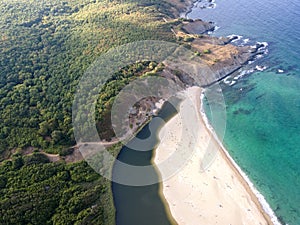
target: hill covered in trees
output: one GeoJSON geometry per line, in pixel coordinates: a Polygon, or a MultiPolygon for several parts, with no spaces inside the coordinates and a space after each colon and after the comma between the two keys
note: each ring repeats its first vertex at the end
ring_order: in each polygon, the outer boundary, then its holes
{"type": "MultiPolygon", "coordinates": [[[[121,1],[101,0],[57,0],[49,1],[27,0],[2,0],[0,4],[0,124],[0,224],[114,224],[114,212],[109,182],[97,174],[84,162],[67,163],[63,161],[53,163],[44,155],[37,152],[27,155],[21,154],[26,148],[31,147],[50,153],[62,153],[75,143],[73,135],[71,114],[73,97],[79,80],[91,63],[99,56],[111,48],[134,41],[151,39],[176,41],[170,29],[174,22],[165,22],[162,18],[178,16],[177,6],[185,7],[185,3],[160,0],[121,1]]],[[[101,93],[107,93],[100,98],[99,113],[97,117],[99,123],[103,122],[107,111],[105,107],[109,110],[111,100],[121,87],[142,71],[148,71],[149,64],[142,64],[138,73],[135,69],[136,65],[123,71],[109,83],[101,93]]],[[[111,149],[115,154],[120,147],[119,145],[111,149]]]]}
{"type": "Polygon", "coordinates": [[[1,51],[0,60],[1,69],[0,74],[0,111],[1,127],[0,134],[1,140],[0,147],[1,159],[10,155],[7,150],[18,147],[23,148],[29,146],[42,148],[51,152],[58,152],[61,146],[74,144],[71,121],[71,108],[75,89],[79,79],[92,62],[102,53],[113,47],[133,41],[148,39],[173,40],[170,30],[170,24],[163,22],[162,17],[166,16],[162,9],[169,9],[168,4],[162,1],[145,2],[125,1],[121,3],[114,1],[94,1],[86,0],[64,1],[59,0],[53,1],[11,1],[5,0],[0,3],[1,17],[0,27],[1,31],[0,40],[0,47],[1,51]]]}

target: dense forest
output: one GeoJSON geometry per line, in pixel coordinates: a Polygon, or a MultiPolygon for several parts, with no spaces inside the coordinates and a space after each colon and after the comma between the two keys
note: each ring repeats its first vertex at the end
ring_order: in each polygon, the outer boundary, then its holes
{"type": "Polygon", "coordinates": [[[8,1],[0,2],[1,17],[0,28],[2,32],[0,44],[1,53],[0,58],[1,69],[0,74],[0,110],[1,126],[0,135],[1,139],[0,148],[3,157],[7,156],[7,149],[30,146],[42,148],[51,152],[57,152],[60,148],[54,147],[74,144],[71,122],[71,112],[73,96],[78,80],[95,58],[112,47],[133,41],[149,39],[163,39],[168,40],[172,39],[168,23],[159,22],[157,18],[163,15],[154,9],[158,6],[153,3],[146,7],[138,6],[136,2],[119,3],[111,1],[63,1],[59,0],[53,1],[8,1]]]}
{"type": "MultiPolygon", "coordinates": [[[[54,0],[50,1],[26,0],[1,0],[0,8],[0,122],[0,224],[110,224],[114,224],[114,212],[109,182],[96,173],[84,162],[67,163],[63,161],[51,163],[46,155],[39,153],[38,149],[45,152],[63,154],[66,149],[75,144],[72,127],[72,103],[78,82],[91,63],[99,56],[113,47],[134,41],[151,39],[175,41],[170,29],[173,22],[164,22],[163,17],[173,17],[176,10],[171,0],[129,0],[125,1],[101,0],[54,0]],[[33,154],[25,155],[21,152],[28,147],[37,149],[33,154]]],[[[120,89],[134,78],[149,70],[149,62],[135,64],[122,70],[107,83],[103,90],[99,90],[99,95],[97,120],[100,125],[105,123],[111,102],[120,89]]],[[[111,149],[115,154],[120,147],[119,145],[111,149]]]]}
{"type": "Polygon", "coordinates": [[[74,224],[112,224],[114,211],[110,196],[110,192],[108,182],[100,178],[100,176],[89,167],[86,162],[81,162],[76,164],[54,163],[49,163],[47,157],[42,154],[36,153],[27,157],[14,156],[12,161],[7,161],[0,166],[0,192],[1,196],[0,205],[0,224],[59,224],[63,225],[74,224]]]}

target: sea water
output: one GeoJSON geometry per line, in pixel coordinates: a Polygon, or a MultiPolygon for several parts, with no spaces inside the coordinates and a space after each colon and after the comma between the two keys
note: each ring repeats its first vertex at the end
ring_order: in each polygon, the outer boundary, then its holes
{"type": "Polygon", "coordinates": [[[266,55],[238,73],[221,83],[222,90],[224,95],[226,104],[227,126],[223,143],[234,159],[255,185],[258,190],[263,194],[282,224],[300,225],[300,51],[300,0],[287,1],[267,0],[253,1],[243,0],[237,1],[229,0],[225,1],[216,0],[214,9],[202,9],[198,6],[194,8],[192,12],[188,14],[188,18],[199,18],[209,21],[214,21],[219,28],[211,35],[226,36],[233,34],[241,35],[240,39],[235,44],[240,45],[258,42],[268,42],[268,50],[266,55]]]}

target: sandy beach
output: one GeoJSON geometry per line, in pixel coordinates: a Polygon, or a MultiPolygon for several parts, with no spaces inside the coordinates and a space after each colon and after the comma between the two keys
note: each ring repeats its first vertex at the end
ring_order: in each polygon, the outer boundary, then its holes
{"type": "Polygon", "coordinates": [[[179,113],[168,122],[161,130],[159,134],[160,142],[155,152],[154,161],[158,169],[163,180],[162,189],[165,199],[169,206],[172,215],[179,225],[195,225],[226,224],[236,225],[273,224],[270,218],[263,210],[256,196],[251,190],[247,183],[236,168],[218,142],[207,128],[199,111],[201,89],[197,87],[193,87],[186,90],[185,94],[186,98],[181,104],[179,113]],[[180,149],[184,163],[175,174],[170,174],[170,171],[164,162],[178,150],[180,149]],[[201,170],[202,158],[209,147],[211,152],[216,152],[215,156],[211,164],[206,170],[201,170]],[[191,127],[190,132],[185,132],[185,126],[191,127]],[[189,140],[190,144],[185,144],[183,140],[189,140]]]}

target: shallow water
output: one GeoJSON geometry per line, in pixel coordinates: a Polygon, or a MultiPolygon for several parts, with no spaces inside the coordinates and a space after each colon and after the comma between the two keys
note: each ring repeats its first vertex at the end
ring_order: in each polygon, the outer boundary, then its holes
{"type": "MultiPolygon", "coordinates": [[[[172,225],[171,220],[165,205],[161,198],[160,193],[159,178],[157,172],[153,166],[144,176],[150,180],[157,180],[157,183],[145,186],[138,186],[124,185],[112,182],[112,189],[114,197],[114,202],[116,210],[116,225],[151,225],[155,224],[164,225],[172,225]]],[[[149,151],[142,150],[140,151],[134,150],[128,147],[124,146],[118,156],[118,160],[119,160],[130,165],[143,166],[153,165],[151,163],[153,150],[158,143],[157,135],[160,129],[165,124],[162,120],[160,123],[155,123],[155,126],[151,126],[152,135],[150,132],[148,124],[137,134],[135,138],[130,141],[129,145],[134,145],[134,142],[140,140],[144,140],[150,137],[152,138],[151,145],[152,146],[149,151]]],[[[178,112],[175,107],[167,102],[159,113],[158,117],[163,119],[166,122],[178,112]]],[[[113,171],[113,177],[119,176],[121,173],[125,178],[133,175],[131,174],[127,174],[119,170],[120,168],[115,165],[113,171]]],[[[180,102],[175,102],[175,106],[180,102]]]]}
{"type": "Polygon", "coordinates": [[[216,1],[216,8],[202,10],[198,8],[189,14],[189,18],[200,18],[211,21],[215,21],[216,25],[221,27],[212,35],[227,35],[234,34],[243,35],[243,39],[250,39],[250,42],[265,41],[269,43],[269,53],[262,59],[257,61],[258,65],[268,67],[263,71],[259,71],[241,78],[232,87],[227,84],[222,85],[227,107],[227,125],[224,144],[235,160],[251,179],[258,189],[266,198],[280,220],[284,223],[299,225],[300,221],[300,127],[300,56],[299,52],[300,36],[300,2],[295,0],[289,1],[273,1],[269,0],[251,1],[242,0],[238,2],[232,0],[226,1],[216,1]]]}

